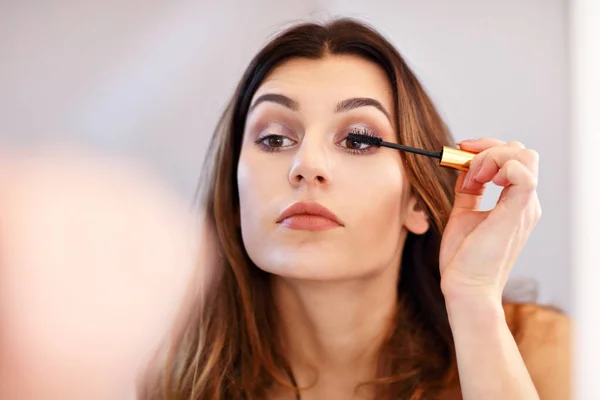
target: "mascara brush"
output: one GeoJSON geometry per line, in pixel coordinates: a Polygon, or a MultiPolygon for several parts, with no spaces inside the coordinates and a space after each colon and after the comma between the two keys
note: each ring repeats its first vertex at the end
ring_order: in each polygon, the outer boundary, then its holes
{"type": "Polygon", "coordinates": [[[386,147],[426,156],[440,160],[440,165],[446,167],[452,168],[461,171],[468,171],[470,163],[475,156],[475,153],[470,152],[446,146],[443,146],[442,150],[438,152],[425,150],[389,142],[383,141],[383,139],[375,136],[356,133],[349,133],[347,139],[352,141],[377,147],[386,147]]]}

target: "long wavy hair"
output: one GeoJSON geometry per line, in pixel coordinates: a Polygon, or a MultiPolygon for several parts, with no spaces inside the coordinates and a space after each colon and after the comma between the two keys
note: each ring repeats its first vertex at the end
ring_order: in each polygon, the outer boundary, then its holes
{"type": "MultiPolygon", "coordinates": [[[[214,133],[202,179],[200,205],[216,235],[219,255],[219,276],[201,306],[188,317],[184,328],[175,340],[155,392],[148,398],[171,399],[263,399],[274,385],[293,386],[286,357],[278,340],[278,317],[274,307],[269,283],[270,275],[253,264],[243,245],[239,220],[239,200],[236,174],[246,118],[253,95],[268,73],[281,64],[293,58],[319,59],[329,55],[353,55],[373,62],[385,72],[393,92],[395,125],[400,143],[427,149],[437,149],[455,142],[418,79],[392,44],[368,25],[349,19],[338,19],[326,24],[302,23],[280,33],[255,56],[246,70],[214,133]]],[[[441,236],[452,208],[457,172],[439,167],[436,161],[425,157],[402,153],[407,178],[422,207],[427,210],[432,227],[423,235],[409,234],[403,252],[398,285],[398,304],[396,317],[379,351],[378,376],[371,383],[380,399],[421,399],[430,398],[457,381],[455,351],[443,295],[440,288],[439,253],[441,236]]]]}

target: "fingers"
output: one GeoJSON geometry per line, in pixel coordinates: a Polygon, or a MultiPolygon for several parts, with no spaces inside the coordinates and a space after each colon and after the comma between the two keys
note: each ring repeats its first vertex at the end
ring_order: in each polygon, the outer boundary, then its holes
{"type": "Polygon", "coordinates": [[[466,175],[463,182],[462,189],[471,192],[475,192],[481,189],[486,182],[493,182],[499,186],[517,185],[521,188],[529,190],[534,190],[537,186],[537,181],[539,156],[535,151],[518,147],[499,146],[490,148],[478,154],[471,163],[469,171],[466,175]],[[509,165],[505,167],[509,161],[521,164],[524,168],[509,165]],[[502,167],[506,168],[501,172],[502,167]]]}
{"type": "Polygon", "coordinates": [[[524,149],[525,147],[523,144],[517,141],[506,142],[499,139],[491,138],[482,138],[480,139],[459,141],[456,145],[459,145],[461,149],[476,153],[478,153],[492,147],[495,147],[505,145],[509,147],[521,148],[524,149]]]}
{"type": "MultiPolygon", "coordinates": [[[[481,200],[485,190],[485,184],[482,184],[471,187],[466,186],[467,173],[461,172],[458,177],[455,189],[455,197],[454,206],[455,210],[477,210],[480,206],[481,200]]],[[[483,139],[461,141],[457,143],[461,149],[475,153],[479,153],[493,147],[506,145],[506,142],[492,138],[481,138],[483,139]]]]}
{"type": "Polygon", "coordinates": [[[473,139],[461,141],[457,143],[461,149],[475,153],[479,153],[489,148],[504,145],[506,144],[506,142],[493,138],[483,138],[474,140],[473,139]]]}
{"type": "Polygon", "coordinates": [[[477,154],[471,163],[468,173],[462,172],[458,177],[455,194],[455,209],[461,209],[474,210],[478,209],[487,183],[492,182],[498,186],[511,187],[510,191],[503,192],[500,200],[505,201],[510,193],[513,200],[520,196],[521,202],[526,204],[531,193],[535,193],[537,187],[539,163],[539,155],[534,151],[526,148],[522,143],[514,141],[507,143],[497,139],[485,138],[480,140],[459,142],[460,148],[477,154]]]}
{"type": "Polygon", "coordinates": [[[467,172],[460,172],[456,184],[455,193],[454,208],[458,210],[466,209],[467,210],[475,210],[479,209],[480,205],[485,189],[485,184],[473,189],[463,189],[463,185],[467,176],[467,172]]]}

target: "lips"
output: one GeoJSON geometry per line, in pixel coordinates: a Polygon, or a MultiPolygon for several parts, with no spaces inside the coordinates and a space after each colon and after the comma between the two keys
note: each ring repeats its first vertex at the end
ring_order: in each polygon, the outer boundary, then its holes
{"type": "Polygon", "coordinates": [[[344,225],[337,216],[332,211],[320,204],[315,202],[297,202],[283,211],[277,220],[277,223],[284,224],[291,228],[313,230],[318,230],[336,227],[343,227],[344,225]]]}

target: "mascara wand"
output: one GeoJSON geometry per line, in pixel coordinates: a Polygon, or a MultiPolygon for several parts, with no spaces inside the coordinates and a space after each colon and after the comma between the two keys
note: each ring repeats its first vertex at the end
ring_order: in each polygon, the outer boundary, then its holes
{"type": "Polygon", "coordinates": [[[470,152],[446,146],[444,146],[440,152],[429,151],[389,142],[383,141],[382,138],[370,135],[354,133],[349,133],[347,139],[352,141],[377,147],[386,147],[404,151],[416,154],[424,155],[429,157],[439,159],[441,166],[452,168],[461,171],[468,171],[470,163],[475,156],[475,153],[470,152]]]}

